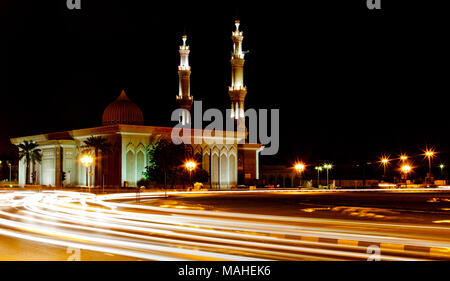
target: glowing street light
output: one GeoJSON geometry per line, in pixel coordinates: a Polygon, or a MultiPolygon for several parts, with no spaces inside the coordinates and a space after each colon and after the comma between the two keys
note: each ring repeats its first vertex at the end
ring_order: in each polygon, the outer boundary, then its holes
{"type": "Polygon", "coordinates": [[[304,171],[305,167],[306,166],[302,163],[296,163],[294,167],[296,171],[300,174],[304,171]]]}
{"type": "Polygon", "coordinates": [[[403,165],[401,169],[403,173],[408,174],[411,170],[412,169],[410,165],[403,165]]]}
{"type": "Polygon", "coordinates": [[[192,188],[193,187],[192,180],[192,173],[195,169],[197,165],[195,161],[190,160],[186,162],[185,163],[185,167],[189,172],[190,180],[192,188]]]}
{"type": "Polygon", "coordinates": [[[433,150],[429,149],[428,148],[425,152],[425,156],[428,158],[429,166],[429,177],[431,177],[431,159],[435,156],[435,152],[433,150]]]}
{"type": "Polygon", "coordinates": [[[91,155],[85,154],[80,160],[81,162],[86,168],[88,186],[90,189],[90,168],[94,160],[94,159],[91,155]]]}
{"type": "Polygon", "coordinates": [[[407,181],[408,173],[410,173],[412,169],[412,167],[411,166],[406,164],[407,165],[403,165],[401,168],[401,172],[404,174],[405,180],[405,184],[407,187],[407,181]]]}
{"type": "Polygon", "coordinates": [[[300,187],[302,184],[301,179],[302,173],[303,173],[305,169],[305,165],[301,162],[294,164],[294,169],[295,169],[300,178],[300,187]]]}
{"type": "Polygon", "coordinates": [[[384,156],[382,157],[380,162],[382,163],[384,171],[383,176],[385,179],[386,177],[386,167],[389,163],[390,159],[387,157],[384,156]]]}
{"type": "Polygon", "coordinates": [[[326,169],[327,173],[327,187],[329,187],[329,169],[333,168],[332,167],[332,165],[330,164],[324,164],[323,168],[326,169]]]}

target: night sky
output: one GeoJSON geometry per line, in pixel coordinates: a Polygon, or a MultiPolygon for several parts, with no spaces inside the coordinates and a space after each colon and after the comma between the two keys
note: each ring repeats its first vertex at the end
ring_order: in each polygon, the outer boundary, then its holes
{"type": "Polygon", "coordinates": [[[204,108],[214,107],[224,110],[230,106],[227,90],[231,77],[230,55],[232,48],[231,34],[235,19],[239,17],[244,35],[244,50],[251,51],[246,56],[244,79],[248,89],[246,108],[279,108],[281,117],[281,141],[279,155],[262,158],[265,163],[290,163],[295,157],[308,161],[327,160],[339,163],[375,160],[383,153],[394,155],[401,152],[419,155],[426,145],[436,147],[441,159],[446,161],[450,147],[448,108],[449,51],[448,24],[445,20],[445,11],[437,7],[414,6],[413,1],[405,1],[397,7],[389,6],[391,1],[382,0],[383,10],[368,11],[365,0],[351,1],[277,1],[268,3],[248,1],[237,6],[238,1],[181,2],[171,1],[152,1],[82,0],[82,11],[68,10],[65,1],[22,1],[1,1],[0,13],[2,29],[1,56],[1,78],[6,80],[1,92],[0,154],[10,151],[9,138],[27,135],[100,126],[103,109],[125,89],[129,97],[143,109],[146,125],[171,126],[170,117],[178,90],[178,47],[185,31],[191,48],[191,93],[196,100],[202,100],[204,108]]]}

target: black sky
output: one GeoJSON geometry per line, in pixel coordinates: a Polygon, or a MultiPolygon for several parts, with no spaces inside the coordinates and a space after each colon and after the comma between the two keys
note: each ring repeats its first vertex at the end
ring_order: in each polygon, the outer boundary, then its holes
{"type": "Polygon", "coordinates": [[[448,105],[449,50],[447,20],[441,7],[418,6],[410,0],[395,6],[383,0],[381,11],[367,11],[365,0],[351,1],[242,2],[237,8],[233,1],[159,1],[155,1],[82,0],[82,11],[69,11],[64,1],[2,1],[1,24],[5,27],[2,38],[2,78],[6,78],[6,86],[1,89],[1,153],[7,150],[8,137],[98,126],[105,107],[125,89],[129,97],[142,108],[147,125],[171,126],[170,115],[175,106],[175,96],[178,92],[177,66],[179,62],[178,47],[181,35],[186,31],[191,49],[191,93],[196,100],[202,100],[204,108],[213,107],[223,109],[230,107],[227,88],[230,83],[231,32],[235,18],[239,17],[244,35],[244,49],[249,50],[246,60],[244,80],[248,88],[246,108],[279,108],[281,116],[281,151],[276,157],[265,157],[263,161],[285,163],[297,157],[310,161],[319,159],[343,162],[376,159],[380,154],[404,152],[417,155],[425,145],[436,146],[445,160],[450,149],[448,105]]]}

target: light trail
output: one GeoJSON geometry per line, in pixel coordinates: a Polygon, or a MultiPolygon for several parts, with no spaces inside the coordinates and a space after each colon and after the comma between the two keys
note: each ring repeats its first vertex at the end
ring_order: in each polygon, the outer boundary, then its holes
{"type": "MultiPolygon", "coordinates": [[[[429,241],[416,236],[412,238],[396,236],[387,231],[358,230],[357,227],[387,228],[424,229],[419,225],[357,222],[353,221],[279,216],[156,207],[119,202],[135,198],[135,194],[125,193],[102,195],[96,195],[89,193],[58,191],[33,192],[29,191],[0,192],[0,235],[42,243],[66,247],[70,247],[148,260],[367,260],[372,254],[366,252],[367,248],[354,243],[360,241],[377,245],[394,245],[393,249],[383,249],[380,258],[384,260],[422,260],[433,259],[428,255],[414,250],[406,251],[398,251],[399,245],[408,245],[420,247],[438,247],[442,249],[450,248],[450,242],[442,241],[429,241]],[[325,239],[334,239],[338,241],[353,241],[352,244],[331,243],[325,239]],[[320,226],[312,226],[306,224],[320,224],[320,226]]],[[[144,192],[139,194],[141,201],[164,197],[164,192],[144,192]]],[[[448,230],[448,228],[436,226],[431,228],[435,230],[448,230]]],[[[191,192],[172,192],[168,194],[194,194],[191,192]]],[[[215,191],[201,192],[210,194],[219,193],[215,191]]],[[[240,193],[245,191],[230,191],[240,193]]]]}

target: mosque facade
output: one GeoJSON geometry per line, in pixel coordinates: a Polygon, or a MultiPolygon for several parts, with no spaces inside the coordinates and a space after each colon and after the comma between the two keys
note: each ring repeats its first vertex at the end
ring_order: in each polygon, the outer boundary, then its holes
{"type": "MultiPolygon", "coordinates": [[[[37,143],[42,152],[42,161],[31,164],[30,171],[36,171],[30,174],[36,184],[51,186],[84,186],[91,185],[97,178],[97,185],[116,187],[127,186],[135,186],[142,176],[148,161],[147,148],[152,144],[164,139],[171,141],[171,135],[173,128],[167,127],[148,126],[144,124],[144,116],[139,106],[132,102],[123,90],[118,98],[105,109],[102,118],[102,125],[98,127],[12,138],[11,142],[16,145],[28,141],[33,141],[37,143]],[[111,145],[110,152],[104,155],[100,152],[97,163],[98,167],[86,167],[81,160],[86,150],[83,142],[92,136],[105,138],[111,145]],[[96,170],[100,175],[94,175],[96,170]]],[[[238,143],[247,136],[236,131],[232,135],[222,131],[215,131],[210,133],[208,139],[204,139],[203,134],[192,133],[193,138],[197,138],[191,146],[194,157],[202,160],[198,168],[206,170],[209,175],[208,186],[215,188],[228,188],[242,184],[250,184],[259,178],[259,153],[262,149],[261,144],[242,144],[238,143]]],[[[247,90],[243,82],[244,53],[242,47],[243,34],[239,29],[239,21],[236,21],[236,30],[232,33],[233,49],[231,61],[232,69],[232,84],[229,88],[232,113],[230,117],[237,120],[244,118],[244,101],[247,90]]],[[[179,92],[176,96],[177,106],[182,109],[179,121],[184,124],[191,122],[189,113],[193,100],[190,91],[190,83],[189,48],[186,44],[187,37],[183,36],[183,45],[179,47],[180,63],[178,67],[179,81],[179,92]]],[[[24,159],[19,162],[19,184],[26,184],[26,164],[24,159]]]]}

